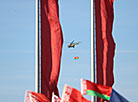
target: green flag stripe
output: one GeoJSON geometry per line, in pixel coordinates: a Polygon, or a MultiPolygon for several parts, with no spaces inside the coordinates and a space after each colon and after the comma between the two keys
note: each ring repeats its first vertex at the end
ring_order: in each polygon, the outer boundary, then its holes
{"type": "Polygon", "coordinates": [[[100,97],[101,98],[106,100],[110,100],[110,97],[106,95],[98,93],[98,92],[91,90],[87,90],[87,95],[91,95],[100,97]]]}

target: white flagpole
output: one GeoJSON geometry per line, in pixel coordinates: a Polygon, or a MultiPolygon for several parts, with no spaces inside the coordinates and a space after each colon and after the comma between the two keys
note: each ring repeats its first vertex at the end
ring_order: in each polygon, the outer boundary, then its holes
{"type": "Polygon", "coordinates": [[[36,0],[36,29],[35,27],[36,31],[36,34],[35,39],[36,37],[35,44],[35,92],[37,92],[38,94],[39,90],[39,0],[36,0]]]}
{"type": "MultiPolygon", "coordinates": [[[[94,50],[95,52],[94,47],[94,2],[93,4],[94,0],[91,0],[91,81],[94,82],[95,82],[95,63],[94,65],[95,59],[95,57],[94,50]]],[[[91,101],[94,102],[94,97],[93,95],[91,101]]]]}

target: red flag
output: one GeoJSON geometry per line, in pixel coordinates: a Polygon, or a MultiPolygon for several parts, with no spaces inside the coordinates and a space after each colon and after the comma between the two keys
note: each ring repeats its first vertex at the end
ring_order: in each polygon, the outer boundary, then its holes
{"type": "Polygon", "coordinates": [[[58,0],[41,0],[41,92],[44,94],[51,100],[52,96],[52,92],[53,92],[58,96],[59,96],[59,92],[58,91],[57,85],[60,69],[60,64],[62,48],[63,40],[62,32],[59,19],[59,15],[58,0]]]}
{"type": "Polygon", "coordinates": [[[114,82],[113,69],[113,60],[115,48],[115,44],[112,35],[112,29],[114,13],[113,12],[113,0],[95,0],[95,10],[96,26],[96,58],[97,74],[97,83],[103,85],[112,86],[114,82]]]}
{"type": "Polygon", "coordinates": [[[50,102],[50,101],[45,95],[38,93],[36,93],[32,91],[26,91],[25,102],[50,102]]]}
{"type": "Polygon", "coordinates": [[[65,85],[64,88],[62,95],[62,97],[61,102],[92,102],[88,100],[81,95],[81,92],[76,89],[71,87],[67,85],[65,85]]]}
{"type": "Polygon", "coordinates": [[[60,98],[54,94],[54,91],[52,94],[52,102],[60,102],[61,100],[61,98],[60,98]]]}
{"type": "MultiPolygon", "coordinates": [[[[97,83],[103,85],[112,86],[114,82],[113,69],[113,60],[115,48],[115,44],[112,35],[112,28],[114,15],[113,10],[113,0],[95,0],[95,11],[96,27],[96,58],[97,74],[97,83]]],[[[96,101],[98,102],[101,100],[99,99],[96,101]]],[[[100,101],[102,102],[102,100],[100,101]]]]}

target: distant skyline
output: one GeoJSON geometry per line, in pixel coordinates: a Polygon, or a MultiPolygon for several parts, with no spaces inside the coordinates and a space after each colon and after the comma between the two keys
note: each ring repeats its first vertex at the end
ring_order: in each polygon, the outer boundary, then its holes
{"type": "MultiPolygon", "coordinates": [[[[6,1],[2,0],[0,4],[0,37],[0,70],[1,68],[0,75],[0,96],[1,102],[24,102],[25,90],[30,90],[34,91],[35,81],[35,0],[15,0],[9,1],[11,0],[6,1]]],[[[61,67],[60,75],[58,85],[61,97],[62,91],[65,83],[67,84],[79,90],[80,90],[80,78],[82,78],[90,80],[90,19],[90,0],[59,0],[59,4],[60,20],[63,32],[64,41],[63,48],[61,67]],[[73,41],[71,40],[79,41],[83,42],[74,49],[67,49],[67,42],[73,41]],[[74,60],[74,56],[79,56],[79,60],[74,60]]],[[[138,78],[137,80],[138,72],[138,45],[137,47],[138,39],[137,29],[138,23],[138,19],[137,21],[138,15],[137,6],[138,2],[137,0],[129,1],[114,0],[114,16],[113,31],[113,35],[116,45],[115,55],[114,60],[114,74],[115,82],[113,86],[121,95],[132,102],[137,102],[138,87],[138,78]]]]}

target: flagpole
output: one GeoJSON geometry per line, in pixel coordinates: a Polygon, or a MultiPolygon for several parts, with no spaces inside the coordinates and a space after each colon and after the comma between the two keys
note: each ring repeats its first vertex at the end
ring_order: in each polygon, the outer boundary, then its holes
{"type": "MultiPolygon", "coordinates": [[[[93,4],[94,0],[91,0],[91,81],[94,82],[95,82],[95,56],[94,51],[95,53],[94,46],[94,2],[93,4]]],[[[94,96],[92,96],[91,99],[92,102],[96,101],[94,100],[94,96]]]]}
{"type": "Polygon", "coordinates": [[[36,26],[35,30],[36,28],[36,32],[35,39],[36,37],[35,42],[35,92],[39,93],[39,0],[36,0],[36,26]]]}

